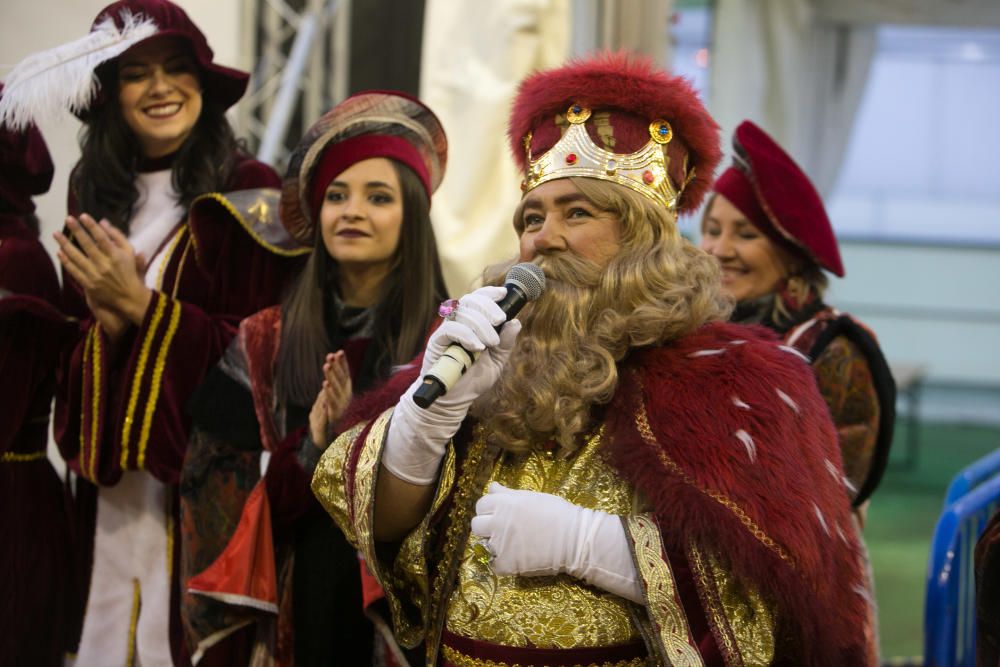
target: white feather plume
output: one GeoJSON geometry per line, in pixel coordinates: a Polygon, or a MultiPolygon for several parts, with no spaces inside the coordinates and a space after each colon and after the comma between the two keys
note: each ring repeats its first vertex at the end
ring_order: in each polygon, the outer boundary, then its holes
{"type": "Polygon", "coordinates": [[[106,17],[85,37],[30,56],[14,67],[5,79],[3,95],[0,99],[0,125],[20,131],[34,122],[57,119],[64,109],[75,112],[89,108],[101,86],[95,71],[100,64],[116,57],[135,44],[156,34],[158,27],[152,19],[125,11],[121,15],[125,26],[120,30],[111,17],[106,17]]]}

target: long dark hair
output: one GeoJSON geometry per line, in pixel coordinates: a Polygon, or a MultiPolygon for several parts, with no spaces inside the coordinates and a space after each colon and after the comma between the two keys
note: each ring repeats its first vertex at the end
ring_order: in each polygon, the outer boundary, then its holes
{"type": "MultiPolygon", "coordinates": [[[[406,363],[419,353],[435,315],[435,306],[447,296],[429,212],[430,202],[420,179],[410,168],[390,159],[400,182],[403,216],[399,242],[393,257],[392,270],[382,285],[380,298],[375,306],[372,346],[377,350],[375,369],[377,378],[387,378],[392,366],[406,363]]],[[[318,222],[315,226],[314,247],[304,268],[282,303],[282,336],[275,367],[275,386],[278,399],[281,403],[311,406],[322,384],[322,366],[326,354],[332,351],[323,315],[330,294],[338,288],[337,264],[329,254],[322,240],[318,222]]]]}
{"type": "MultiPolygon", "coordinates": [[[[73,172],[71,187],[79,210],[98,218],[106,218],[117,228],[128,234],[129,221],[139,196],[135,181],[143,156],[139,140],[127,125],[118,103],[119,91],[116,60],[97,69],[105,101],[91,109],[80,135],[81,157],[73,172]]],[[[235,165],[240,146],[219,102],[207,91],[203,91],[203,105],[201,113],[191,133],[182,145],[172,163],[172,181],[174,189],[180,194],[180,205],[186,210],[196,196],[209,192],[226,190],[235,165]]]]}

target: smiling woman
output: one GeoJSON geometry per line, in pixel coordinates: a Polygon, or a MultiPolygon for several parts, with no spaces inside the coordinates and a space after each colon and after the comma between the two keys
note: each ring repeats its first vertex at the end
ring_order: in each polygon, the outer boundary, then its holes
{"type": "Polygon", "coordinates": [[[183,41],[175,36],[149,39],[133,47],[119,58],[118,69],[119,101],[123,118],[138,140],[145,158],[161,158],[177,151],[189,137],[202,112],[202,96],[198,68],[183,41]]]}
{"type": "Polygon", "coordinates": [[[299,265],[290,238],[265,244],[246,232],[255,218],[189,219],[189,205],[204,193],[279,186],[277,173],[240,150],[224,112],[242,97],[250,75],[216,64],[205,36],[179,6],[165,0],[120,0],[100,11],[87,36],[25,63],[10,74],[18,83],[3,100],[18,109],[41,112],[39,100],[61,100],[82,119],[81,157],[70,176],[69,214],[64,231],[55,235],[64,272],[63,304],[81,323],[58,386],[54,430],[62,454],[74,475],[79,518],[82,630],[75,664],[189,664],[189,654],[182,640],[177,578],[180,544],[178,487],[190,424],[185,407],[193,391],[222,355],[241,318],[276,302],[287,279],[299,265]],[[31,61],[61,64],[33,71],[31,61]],[[100,92],[89,94],[95,76],[100,92]]]}
{"type": "Polygon", "coordinates": [[[289,663],[322,665],[369,665],[382,636],[394,647],[391,633],[377,634],[370,619],[380,606],[363,581],[355,549],[318,507],[308,485],[317,460],[339,431],[355,395],[375,387],[417,355],[433,323],[437,304],[446,296],[429,214],[430,198],[444,174],[447,147],[442,127],[428,107],[401,94],[386,91],[356,94],[330,110],[309,129],[291,156],[280,207],[281,222],[311,250],[305,267],[281,304],[248,317],[220,363],[208,376],[191,401],[195,423],[181,480],[185,554],[181,574],[185,589],[199,592],[185,599],[182,613],[195,656],[210,650],[236,656],[284,636],[294,636],[289,663]],[[260,620],[259,608],[274,608],[278,621],[260,620]],[[266,515],[273,530],[253,532],[266,515]],[[252,633],[228,634],[248,623],[252,633]],[[232,580],[239,580],[240,597],[233,597],[232,580]],[[252,567],[233,569],[231,563],[253,563],[252,567]]]}
{"type": "Polygon", "coordinates": [[[775,141],[750,121],[743,121],[732,138],[737,155],[734,165],[718,178],[702,221],[701,247],[718,260],[723,271],[722,288],[735,303],[734,321],[762,324],[781,334],[786,343],[810,358],[819,385],[838,430],[844,470],[850,482],[851,498],[863,523],[865,503],[879,483],[886,464],[894,422],[895,386],[875,337],[862,323],[824,303],[823,296],[828,281],[824,270],[841,277],[845,274],[836,239],[824,206],[808,177],[775,141]]]}

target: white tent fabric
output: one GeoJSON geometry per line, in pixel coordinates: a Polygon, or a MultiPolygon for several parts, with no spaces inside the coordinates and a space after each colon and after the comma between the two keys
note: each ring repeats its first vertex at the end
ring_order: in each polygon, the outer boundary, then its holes
{"type": "Polygon", "coordinates": [[[818,17],[809,0],[719,0],[715,10],[710,99],[710,109],[722,127],[725,149],[731,150],[729,143],[733,130],[744,119],[752,120],[766,130],[800,163],[823,195],[828,195],[834,186],[845,152],[853,123],[866,83],[876,44],[875,27],[871,25],[850,25],[827,22],[818,17]]]}
{"type": "Polygon", "coordinates": [[[512,215],[520,197],[520,179],[507,146],[506,126],[511,103],[518,83],[530,72],[558,65],[568,57],[570,38],[570,4],[568,0],[496,0],[492,2],[455,2],[451,0],[427,0],[425,11],[421,97],[441,119],[449,140],[449,165],[444,181],[434,197],[431,213],[449,291],[456,296],[467,292],[488,265],[512,257],[517,251],[516,237],[511,226],[512,215]]]}

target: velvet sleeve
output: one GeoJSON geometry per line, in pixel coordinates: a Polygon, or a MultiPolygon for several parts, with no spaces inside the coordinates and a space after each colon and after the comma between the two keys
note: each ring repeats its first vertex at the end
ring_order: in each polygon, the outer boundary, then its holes
{"type": "Polygon", "coordinates": [[[146,469],[163,482],[177,484],[190,422],[184,412],[185,403],[210,367],[218,360],[233,334],[233,325],[196,306],[154,291],[143,321],[132,333],[112,346],[98,324],[91,326],[81,348],[75,351],[70,372],[70,404],[80,406],[78,426],[80,445],[77,464],[80,474],[96,483],[113,483],[123,470],[146,469]]]}
{"type": "Polygon", "coordinates": [[[98,324],[89,324],[84,337],[71,354],[57,407],[57,438],[68,463],[84,477],[100,484],[114,484],[124,470],[146,470],[168,485],[178,483],[191,421],[185,410],[191,396],[232,340],[241,319],[278,302],[285,286],[301,266],[301,256],[279,256],[256,242],[233,218],[220,215],[202,220],[196,228],[188,224],[177,231],[178,245],[166,262],[160,290],[154,290],[142,323],[112,345],[98,324]]]}

